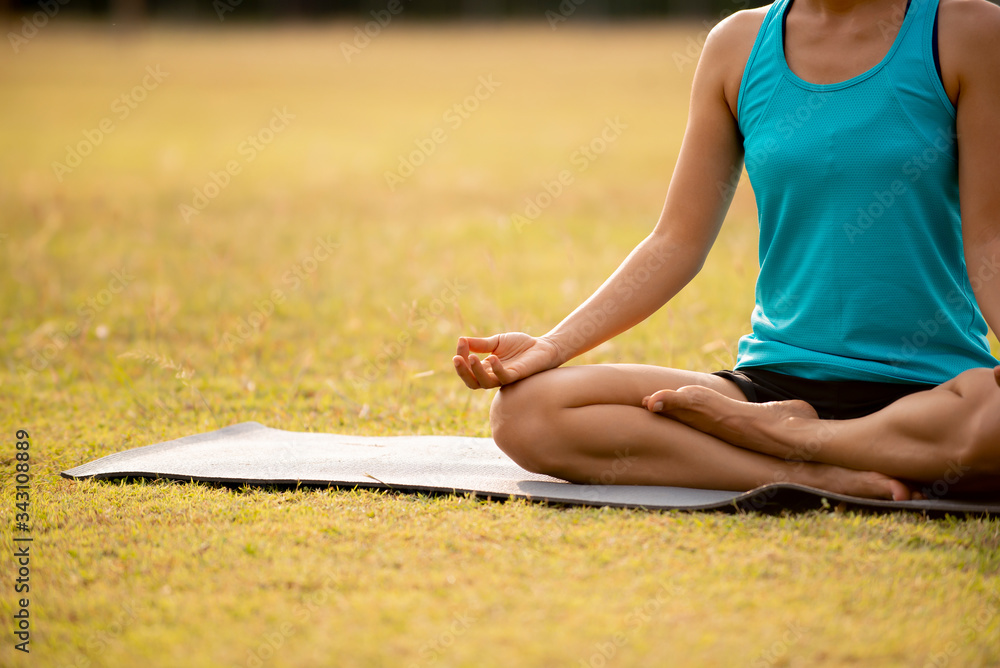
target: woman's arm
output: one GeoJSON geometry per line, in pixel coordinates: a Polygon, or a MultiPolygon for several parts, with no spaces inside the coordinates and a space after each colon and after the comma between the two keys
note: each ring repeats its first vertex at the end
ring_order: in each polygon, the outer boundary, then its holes
{"type": "Polygon", "coordinates": [[[710,33],[694,77],[688,122],[681,149],[659,221],[650,235],[639,244],[604,284],[586,301],[543,337],[553,342],[559,351],[560,364],[635,326],[660,308],[684,287],[700,270],[720,230],[742,170],[743,158],[742,141],[734,115],[735,95],[761,20],[742,12],[721,23],[710,33]]]}
{"type": "Polygon", "coordinates": [[[959,165],[959,186],[965,256],[970,279],[981,311],[995,335],[1000,336],[1000,170],[1000,51],[1000,8],[984,0],[959,0],[942,6],[940,22],[942,69],[952,63],[952,84],[957,90],[957,122],[959,165]]]}
{"type": "Polygon", "coordinates": [[[742,170],[743,156],[742,141],[735,118],[736,100],[743,71],[765,13],[759,9],[738,12],[715,27],[708,37],[694,77],[688,124],[660,218],[652,233],[637,246],[606,282],[589,298],[547,334],[538,338],[519,333],[505,333],[486,338],[460,338],[454,361],[456,371],[469,388],[494,388],[560,365],[641,322],[667,302],[698,273],[720,230],[742,170]],[[482,362],[476,353],[490,356],[482,362]]]}

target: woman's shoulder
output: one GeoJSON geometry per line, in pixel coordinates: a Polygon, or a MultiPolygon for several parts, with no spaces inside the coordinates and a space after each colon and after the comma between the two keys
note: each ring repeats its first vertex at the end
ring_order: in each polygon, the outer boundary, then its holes
{"type": "Polygon", "coordinates": [[[987,0],[941,0],[939,5],[938,42],[940,62],[946,89],[954,101],[960,91],[975,79],[995,77],[1000,60],[1000,7],[987,0]]]}
{"type": "Polygon", "coordinates": [[[991,22],[993,26],[986,26],[995,29],[997,17],[1000,17],[1000,6],[989,0],[940,0],[939,9],[941,20],[960,21],[965,20],[970,26],[979,21],[991,22]]]}
{"type": "MultiPolygon", "coordinates": [[[[700,67],[713,72],[722,83],[727,100],[735,102],[746,65],[749,59],[761,27],[770,7],[765,6],[760,8],[746,9],[735,12],[721,21],[710,31],[703,50],[700,67]]],[[[735,103],[730,105],[735,110],[735,103]]]]}
{"type": "Polygon", "coordinates": [[[939,11],[939,33],[941,46],[966,44],[971,47],[981,47],[989,44],[997,48],[998,42],[997,38],[1000,34],[1000,6],[988,0],[940,0],[939,11]]]}
{"type": "Polygon", "coordinates": [[[770,5],[762,7],[740,10],[729,15],[714,26],[709,35],[709,41],[714,41],[730,48],[744,47],[749,46],[751,49],[770,7],[770,5]]]}

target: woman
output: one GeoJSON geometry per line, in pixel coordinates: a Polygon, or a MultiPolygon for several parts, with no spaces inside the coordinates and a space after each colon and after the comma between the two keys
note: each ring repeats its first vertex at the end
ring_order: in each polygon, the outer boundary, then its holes
{"type": "MultiPolygon", "coordinates": [[[[779,479],[872,498],[911,499],[911,487],[940,480],[959,457],[970,458],[976,434],[955,441],[915,430],[860,448],[816,448],[796,458],[711,428],[711,415],[734,412],[727,399],[743,402],[802,400],[823,419],[880,420],[880,410],[917,392],[922,399],[965,391],[968,416],[987,413],[998,389],[987,369],[998,364],[988,351],[987,325],[1000,332],[1000,288],[994,257],[1000,257],[1000,196],[993,186],[1000,147],[1000,126],[994,121],[1000,105],[1000,8],[982,0],[781,0],[768,7],[738,12],[711,31],[695,75],[688,126],[661,217],[654,230],[588,300],[542,338],[511,332],[484,339],[461,338],[454,361],[458,374],[471,389],[500,387],[490,413],[496,444],[524,468],[575,482],[666,485],[744,490],[779,479]],[[558,366],[642,321],[673,297],[700,269],[725,217],[744,162],[757,198],[761,230],[759,274],[751,333],[740,340],[736,369],[709,374],[641,365],[558,366]],[[917,466],[906,466],[915,453],[912,441],[926,443],[917,466]],[[640,291],[629,287],[648,275],[640,291]]],[[[955,488],[989,477],[1000,454],[985,441],[969,460],[981,469],[965,472],[955,488]]],[[[802,420],[813,417],[801,403],[770,407],[802,420]]],[[[876,432],[900,421],[877,422],[876,432]]]]}

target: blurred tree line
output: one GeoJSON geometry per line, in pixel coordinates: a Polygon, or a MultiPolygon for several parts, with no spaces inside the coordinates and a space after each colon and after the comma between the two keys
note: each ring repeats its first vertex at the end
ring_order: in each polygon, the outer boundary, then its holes
{"type": "Polygon", "coordinates": [[[220,17],[251,20],[288,19],[320,17],[367,17],[396,8],[401,15],[430,18],[470,18],[475,19],[543,17],[549,12],[568,17],[589,17],[595,19],[652,16],[685,16],[719,18],[740,9],[769,3],[753,0],[320,0],[0,0],[0,13],[31,14],[41,10],[52,16],[55,11],[78,15],[115,17],[122,20],[149,17],[204,19],[216,20],[220,17]]]}

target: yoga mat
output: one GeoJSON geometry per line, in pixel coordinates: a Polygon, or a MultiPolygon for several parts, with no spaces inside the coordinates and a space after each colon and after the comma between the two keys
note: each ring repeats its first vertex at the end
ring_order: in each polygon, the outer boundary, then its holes
{"type": "Polygon", "coordinates": [[[577,505],[673,510],[773,511],[827,508],[922,511],[930,514],[963,513],[1000,515],[1000,497],[986,502],[945,499],[898,502],[865,499],[827,492],[795,484],[778,483],[743,492],[658,486],[580,485],[523,470],[500,450],[491,439],[454,436],[389,436],[373,437],[282,431],[249,421],[214,431],[119,452],[62,472],[64,477],[107,479],[137,477],[254,485],[309,485],[390,489],[408,492],[465,493],[492,499],[520,498],[541,502],[577,505]]]}

